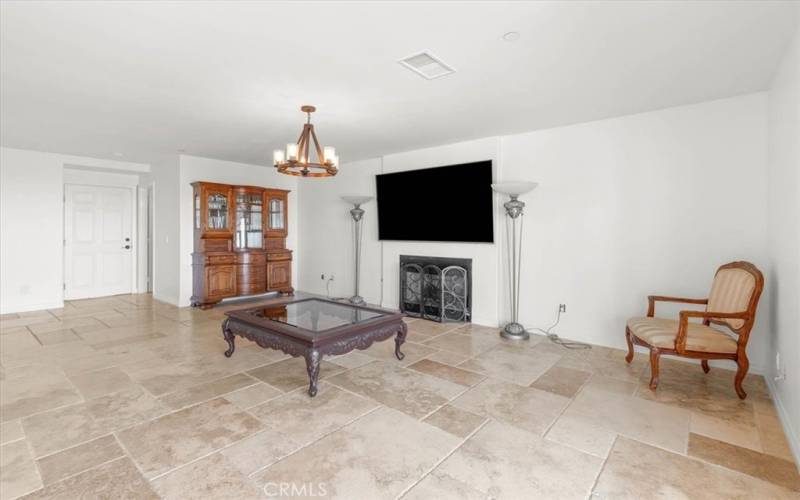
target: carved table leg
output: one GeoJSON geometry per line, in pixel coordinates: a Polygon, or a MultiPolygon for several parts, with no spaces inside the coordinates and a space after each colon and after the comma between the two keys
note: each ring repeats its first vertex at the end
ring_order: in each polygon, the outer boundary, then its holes
{"type": "Polygon", "coordinates": [[[318,377],[321,359],[321,353],[317,350],[310,350],[305,355],[307,370],[309,378],[309,388],[308,392],[311,397],[314,397],[317,393],[317,387],[318,377]]]}
{"type": "Polygon", "coordinates": [[[399,361],[404,359],[405,355],[400,350],[401,345],[405,342],[406,337],[407,333],[407,325],[403,323],[402,328],[398,333],[395,339],[395,345],[396,343],[395,351],[395,355],[399,361]]]}
{"type": "Polygon", "coordinates": [[[224,338],[228,344],[229,348],[223,353],[227,357],[231,357],[235,349],[234,339],[235,337],[231,330],[227,327],[229,322],[226,318],[222,325],[222,330],[224,338]]]}

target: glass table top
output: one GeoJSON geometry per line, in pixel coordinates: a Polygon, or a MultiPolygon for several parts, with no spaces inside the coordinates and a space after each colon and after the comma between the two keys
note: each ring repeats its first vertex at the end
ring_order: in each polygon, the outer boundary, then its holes
{"type": "Polygon", "coordinates": [[[346,304],[341,304],[315,299],[310,299],[291,303],[266,306],[262,308],[252,310],[253,315],[283,323],[313,332],[319,332],[346,325],[353,325],[389,314],[360,308],[346,304]]]}

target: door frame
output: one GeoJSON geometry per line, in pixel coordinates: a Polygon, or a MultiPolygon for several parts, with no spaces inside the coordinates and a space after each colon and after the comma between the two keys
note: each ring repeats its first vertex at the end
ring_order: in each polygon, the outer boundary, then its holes
{"type": "Polygon", "coordinates": [[[150,183],[136,186],[137,199],[136,206],[138,216],[136,229],[137,237],[136,247],[137,251],[136,263],[137,267],[136,278],[136,293],[147,293],[152,292],[154,279],[153,275],[154,219],[154,185],[150,183]]]}
{"type": "Polygon", "coordinates": [[[136,237],[137,241],[132,246],[131,257],[131,274],[130,281],[131,285],[130,294],[134,294],[138,293],[139,252],[138,231],[138,214],[137,191],[138,186],[133,186],[124,184],[100,183],[65,182],[63,185],[62,200],[62,212],[63,216],[62,223],[62,274],[62,300],[66,300],[66,275],[68,263],[66,253],[66,224],[68,216],[66,206],[67,200],[66,196],[67,186],[77,186],[106,188],[125,189],[130,192],[131,208],[130,206],[131,222],[131,229],[132,237],[136,237]]]}

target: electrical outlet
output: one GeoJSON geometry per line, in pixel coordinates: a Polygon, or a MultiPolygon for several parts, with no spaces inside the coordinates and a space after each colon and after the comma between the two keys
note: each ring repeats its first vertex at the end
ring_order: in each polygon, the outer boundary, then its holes
{"type": "Polygon", "coordinates": [[[564,304],[559,304],[559,312],[562,313],[566,313],[566,305],[564,304]]]}
{"type": "Polygon", "coordinates": [[[786,370],[785,365],[782,365],[780,355],[780,353],[776,353],[776,357],[775,361],[776,365],[776,375],[774,378],[775,381],[780,381],[785,380],[786,376],[786,370]]]}

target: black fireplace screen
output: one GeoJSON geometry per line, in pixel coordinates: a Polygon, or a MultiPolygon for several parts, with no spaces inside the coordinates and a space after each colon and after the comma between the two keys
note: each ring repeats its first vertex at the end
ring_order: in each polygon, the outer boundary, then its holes
{"type": "Polygon", "coordinates": [[[408,315],[441,322],[448,321],[470,321],[471,317],[470,279],[471,259],[452,259],[428,257],[400,256],[400,310],[408,315]]]}

